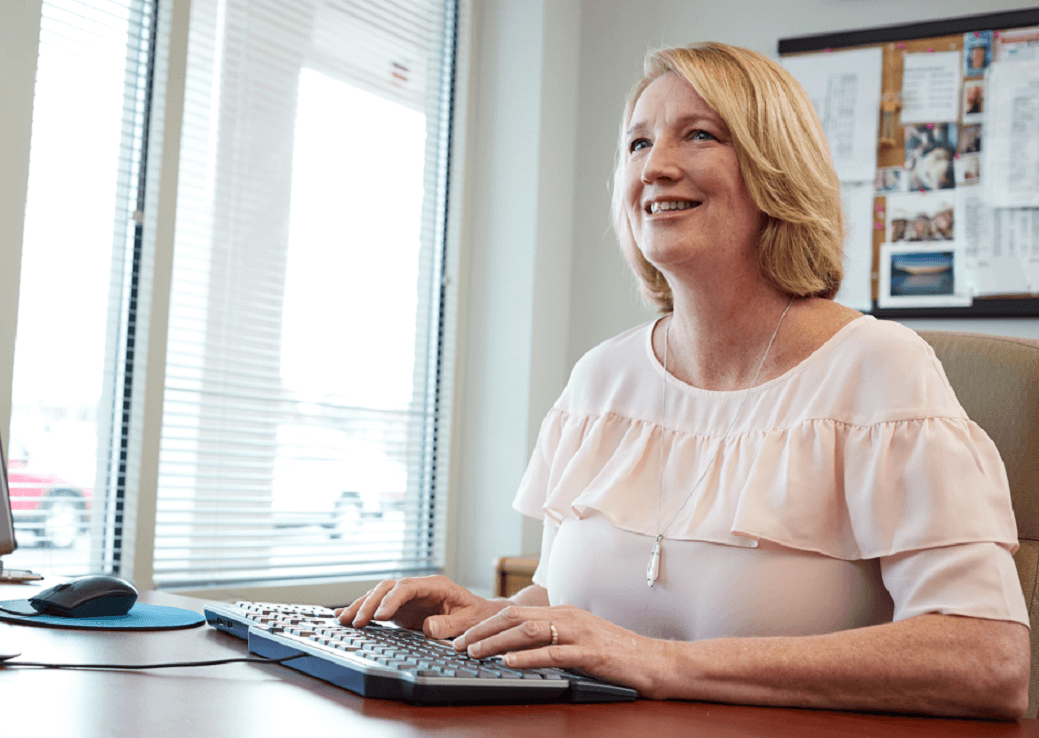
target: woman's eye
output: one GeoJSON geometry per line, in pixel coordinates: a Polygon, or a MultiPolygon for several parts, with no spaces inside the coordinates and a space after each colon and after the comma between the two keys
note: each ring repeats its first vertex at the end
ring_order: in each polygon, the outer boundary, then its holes
{"type": "Polygon", "coordinates": [[[640,138],[632,141],[629,145],[629,152],[633,153],[637,151],[650,145],[648,140],[644,138],[640,138]]]}
{"type": "Polygon", "coordinates": [[[711,133],[701,129],[696,129],[690,133],[689,138],[692,140],[715,140],[716,137],[711,133]]]}

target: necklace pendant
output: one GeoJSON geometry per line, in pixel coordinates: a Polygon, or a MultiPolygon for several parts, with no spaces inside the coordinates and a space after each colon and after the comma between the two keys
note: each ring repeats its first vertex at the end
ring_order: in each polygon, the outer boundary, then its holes
{"type": "Polygon", "coordinates": [[[659,565],[661,553],[661,545],[660,543],[662,536],[658,535],[654,546],[652,550],[647,569],[647,585],[652,588],[658,579],[659,571],[659,565]]]}

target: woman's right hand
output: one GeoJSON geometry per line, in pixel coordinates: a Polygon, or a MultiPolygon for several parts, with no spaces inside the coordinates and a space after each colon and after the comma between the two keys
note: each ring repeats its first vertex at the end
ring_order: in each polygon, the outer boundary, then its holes
{"type": "Polygon", "coordinates": [[[362,628],[374,619],[391,621],[401,627],[415,630],[420,629],[429,637],[437,639],[453,638],[513,603],[506,600],[487,600],[474,594],[443,576],[434,576],[383,581],[345,608],[334,610],[340,623],[362,628]]]}

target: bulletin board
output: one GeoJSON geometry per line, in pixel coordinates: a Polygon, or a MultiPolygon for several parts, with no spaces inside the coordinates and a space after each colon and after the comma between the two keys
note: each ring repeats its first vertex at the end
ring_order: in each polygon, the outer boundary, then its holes
{"type": "MultiPolygon", "coordinates": [[[[1039,315],[1039,207],[990,208],[979,205],[988,157],[986,143],[998,148],[985,134],[1005,129],[992,125],[984,115],[985,87],[1002,62],[1034,60],[1039,69],[1039,12],[1038,8],[779,40],[780,59],[789,69],[843,56],[838,52],[863,49],[879,49],[880,95],[877,107],[875,181],[847,186],[869,187],[857,201],[859,210],[871,198],[873,212],[863,215],[857,251],[846,250],[846,281],[850,274],[862,283],[858,307],[880,317],[1020,317],[1039,315]],[[941,80],[941,72],[926,69],[931,59],[949,82],[952,53],[957,53],[957,111],[951,119],[947,100],[942,122],[924,121],[919,80],[941,80]],[[1007,250],[1021,263],[1021,269],[1012,269],[1007,250]]],[[[876,61],[878,52],[863,52],[876,61]]]]}

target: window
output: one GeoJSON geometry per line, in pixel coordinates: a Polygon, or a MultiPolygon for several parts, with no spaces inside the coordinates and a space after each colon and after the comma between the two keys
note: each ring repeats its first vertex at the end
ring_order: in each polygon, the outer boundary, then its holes
{"type": "Polygon", "coordinates": [[[432,0],[387,4],[324,0],[236,4],[196,0],[192,5],[167,353],[154,566],[156,586],[194,586],[431,571],[441,566],[438,421],[442,391],[441,286],[450,88],[439,77],[451,69],[453,20],[450,11],[432,0]]]}
{"type": "Polygon", "coordinates": [[[345,0],[191,0],[177,175],[176,204],[169,306],[164,366],[146,366],[158,176],[156,151],[164,125],[165,40],[171,3],[160,4],[157,24],[153,0],[45,0],[27,207],[12,423],[12,487],[20,448],[31,461],[53,463],[37,486],[63,502],[39,537],[20,526],[20,549],[8,562],[56,573],[123,572],[135,533],[145,379],[165,376],[154,519],[142,523],[154,527],[153,583],[157,587],[264,583],[431,572],[443,566],[444,460],[452,355],[452,301],[444,286],[456,8],[443,0],[380,2],[345,0]],[[104,38],[104,66],[63,50],[70,38],[79,50],[104,38]],[[61,51],[67,67],[51,70],[49,58],[61,51]]]}

